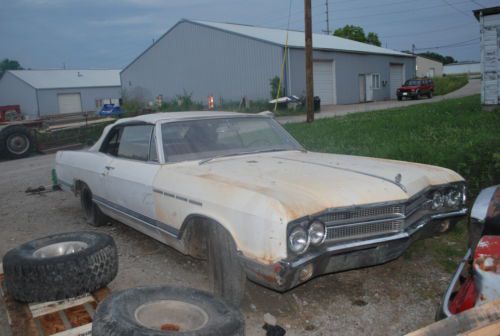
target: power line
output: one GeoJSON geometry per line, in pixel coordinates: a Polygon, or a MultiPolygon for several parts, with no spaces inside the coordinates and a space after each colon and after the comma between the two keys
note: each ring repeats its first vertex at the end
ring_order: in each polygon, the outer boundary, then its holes
{"type": "MultiPolygon", "coordinates": [[[[429,34],[430,33],[434,33],[438,32],[451,30],[463,27],[467,27],[462,24],[460,25],[455,25],[453,26],[440,29],[430,30],[426,31],[412,32],[411,35],[412,36],[429,34]]],[[[384,38],[403,37],[408,37],[410,33],[404,33],[404,34],[384,35],[380,36],[380,38],[384,38]]]]}
{"type": "Polygon", "coordinates": [[[426,50],[437,49],[453,47],[464,46],[473,45],[477,43],[479,39],[480,38],[474,38],[472,39],[463,41],[445,45],[428,47],[422,48],[415,48],[415,50],[426,50]]]}
{"type": "Polygon", "coordinates": [[[485,7],[485,6],[475,0],[472,0],[470,1],[477,5],[483,8],[485,7]]]}
{"type": "Polygon", "coordinates": [[[442,0],[446,5],[452,8],[456,11],[459,12],[464,15],[470,18],[472,18],[472,16],[470,14],[455,6],[455,4],[452,4],[446,0],[442,0]]]}

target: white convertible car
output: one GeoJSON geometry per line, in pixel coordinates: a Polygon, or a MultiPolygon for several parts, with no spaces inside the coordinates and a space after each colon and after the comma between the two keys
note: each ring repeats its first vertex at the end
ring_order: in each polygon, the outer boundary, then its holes
{"type": "Polygon", "coordinates": [[[56,169],[58,180],[62,187],[80,196],[83,209],[90,224],[98,226],[106,223],[108,215],[186,254],[208,258],[211,280],[215,291],[236,303],[240,298],[247,278],[279,291],[287,290],[319,275],[387,262],[400,256],[416,239],[446,231],[467,211],[465,205],[465,184],[463,178],[453,171],[429,165],[355,156],[315,153],[304,150],[271,116],[220,112],[178,112],[153,114],[119,120],[106,128],[97,143],[89,150],[57,152],[56,169]]]}

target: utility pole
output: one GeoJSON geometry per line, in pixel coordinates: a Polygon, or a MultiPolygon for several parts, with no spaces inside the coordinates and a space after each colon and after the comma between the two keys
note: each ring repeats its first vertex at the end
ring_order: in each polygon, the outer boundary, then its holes
{"type": "Polygon", "coordinates": [[[313,97],[313,71],[312,48],[312,29],[311,6],[311,0],[304,0],[304,6],[305,28],[305,53],[306,87],[306,109],[307,115],[306,122],[314,122],[313,97]]]}
{"type": "Polygon", "coordinates": [[[412,44],[412,54],[415,55],[415,44],[412,44]]]}
{"type": "Polygon", "coordinates": [[[329,20],[329,0],[325,0],[326,12],[325,11],[326,17],[326,31],[323,31],[328,35],[330,35],[331,34],[329,20]]]}

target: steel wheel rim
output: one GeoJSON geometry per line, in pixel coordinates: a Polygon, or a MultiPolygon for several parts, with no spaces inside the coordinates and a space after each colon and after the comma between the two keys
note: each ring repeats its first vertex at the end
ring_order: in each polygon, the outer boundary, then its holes
{"type": "Polygon", "coordinates": [[[21,155],[25,153],[29,150],[30,144],[29,138],[25,135],[21,134],[14,134],[10,136],[7,139],[6,143],[9,151],[14,154],[21,155]]]}
{"type": "Polygon", "coordinates": [[[37,258],[48,258],[62,256],[76,253],[81,251],[87,248],[88,244],[84,242],[80,241],[67,241],[65,242],[55,243],[40,248],[33,252],[33,256],[37,258]]]}
{"type": "Polygon", "coordinates": [[[139,306],[135,311],[135,318],[137,322],[148,329],[168,331],[195,331],[204,327],[208,322],[208,314],[201,308],[192,304],[176,300],[158,300],[160,301],[150,302],[139,306]]]}

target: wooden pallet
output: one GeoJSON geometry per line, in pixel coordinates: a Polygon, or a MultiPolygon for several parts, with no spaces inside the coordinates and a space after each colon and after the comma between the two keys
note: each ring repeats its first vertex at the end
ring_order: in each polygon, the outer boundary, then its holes
{"type": "Polygon", "coordinates": [[[498,300],[486,303],[480,306],[470,309],[458,314],[437,322],[418,330],[408,334],[405,336],[453,336],[457,335],[466,336],[500,336],[500,298],[498,300]]]}
{"type": "Polygon", "coordinates": [[[0,293],[4,301],[10,326],[13,336],[78,336],[91,335],[92,320],[97,304],[109,295],[110,291],[107,287],[99,290],[91,294],[85,294],[78,297],[57,301],[26,304],[15,301],[5,290],[3,282],[4,278],[2,264],[0,263],[0,293]]]}

